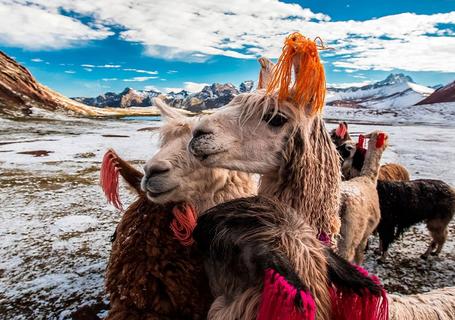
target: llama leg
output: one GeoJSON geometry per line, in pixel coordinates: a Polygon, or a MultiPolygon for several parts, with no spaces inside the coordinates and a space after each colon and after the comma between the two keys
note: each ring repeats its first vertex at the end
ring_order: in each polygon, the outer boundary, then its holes
{"type": "Polygon", "coordinates": [[[355,256],[354,260],[356,264],[360,264],[362,263],[364,259],[364,255],[368,241],[368,237],[364,237],[358,247],[356,249],[355,256]]]}
{"type": "Polygon", "coordinates": [[[425,253],[421,255],[421,258],[425,260],[427,259],[430,254],[436,247],[436,243],[433,239],[430,244],[428,248],[425,252],[425,253]]]}
{"type": "Polygon", "coordinates": [[[437,247],[436,251],[432,252],[431,254],[435,256],[439,255],[439,254],[441,251],[444,244],[448,237],[448,231],[446,227],[443,232],[439,234],[437,238],[434,238],[437,243],[437,247]]]}

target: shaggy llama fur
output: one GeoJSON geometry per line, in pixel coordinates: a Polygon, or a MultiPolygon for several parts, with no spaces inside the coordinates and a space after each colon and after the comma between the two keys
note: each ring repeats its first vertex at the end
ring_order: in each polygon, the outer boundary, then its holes
{"type": "Polygon", "coordinates": [[[380,220],[380,211],[378,195],[376,188],[380,160],[387,145],[387,138],[385,133],[379,132],[374,132],[369,135],[370,138],[366,155],[365,163],[359,176],[348,181],[342,182],[342,204],[340,210],[341,222],[341,237],[338,243],[338,251],[341,256],[348,260],[358,264],[363,263],[364,253],[369,237],[376,228],[380,220]],[[385,136],[385,142],[378,146],[378,140],[385,136]]]}
{"type": "MultiPolygon", "coordinates": [[[[140,191],[139,198],[127,209],[117,227],[106,275],[106,289],[110,297],[111,308],[107,319],[205,319],[210,305],[213,299],[208,286],[201,257],[194,246],[186,246],[179,242],[170,227],[177,208],[183,208],[190,204],[198,213],[220,202],[254,193],[254,187],[249,175],[222,169],[203,168],[187,151],[186,146],[191,137],[191,130],[197,119],[188,119],[175,115],[171,115],[172,110],[159,105],[168,121],[161,129],[161,148],[147,164],[145,168],[146,175],[142,181],[144,191],[140,191]]],[[[120,174],[137,189],[137,170],[126,167],[127,163],[119,159],[118,164],[120,174]],[[133,178],[127,175],[134,171],[133,178]]]]}
{"type": "Polygon", "coordinates": [[[432,241],[429,247],[422,257],[426,259],[430,254],[435,255],[439,254],[448,236],[448,226],[455,213],[455,190],[450,186],[441,180],[419,179],[421,180],[403,181],[379,181],[377,187],[380,202],[381,216],[381,220],[377,229],[379,235],[382,254],[381,261],[385,260],[387,255],[387,251],[391,243],[404,233],[411,226],[421,222],[425,222],[432,238],[432,241]]]}
{"type": "MultiPolygon", "coordinates": [[[[331,319],[333,314],[330,287],[334,285],[345,293],[381,295],[381,288],[368,277],[363,276],[356,268],[340,258],[318,240],[313,229],[304,223],[296,211],[273,199],[259,196],[234,200],[213,207],[201,215],[193,234],[197,244],[203,253],[206,261],[207,274],[216,299],[210,310],[208,320],[222,320],[237,319],[250,320],[257,319],[263,293],[264,274],[271,269],[276,270],[286,281],[299,290],[308,291],[315,300],[316,310],[316,319],[331,319]]],[[[281,304],[277,299],[271,302],[281,305],[277,308],[286,309],[285,303],[281,304]]],[[[274,319],[271,314],[267,314],[266,319],[274,319]]],[[[285,314],[278,314],[284,319],[288,319],[285,314]]],[[[296,298],[296,305],[303,302],[296,298]]]]}
{"type": "MultiPolygon", "coordinates": [[[[319,232],[335,235],[339,233],[340,221],[338,213],[340,200],[340,185],[341,179],[339,159],[320,114],[313,114],[310,107],[297,105],[293,100],[278,100],[278,94],[266,94],[265,90],[261,89],[254,92],[238,95],[228,106],[202,119],[193,134],[193,138],[190,144],[190,150],[204,165],[261,174],[259,185],[259,194],[275,198],[289,205],[299,213],[304,222],[315,228],[319,232]]],[[[270,72],[270,68],[262,67],[261,72],[262,79],[270,79],[271,75],[262,75],[270,72]]]]}

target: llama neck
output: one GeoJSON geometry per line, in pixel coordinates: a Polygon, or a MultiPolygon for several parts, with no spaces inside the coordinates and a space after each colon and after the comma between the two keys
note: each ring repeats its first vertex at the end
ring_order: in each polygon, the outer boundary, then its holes
{"type": "Polygon", "coordinates": [[[256,193],[256,187],[252,179],[251,175],[243,172],[231,171],[224,169],[213,169],[204,179],[205,184],[202,185],[195,193],[193,203],[199,215],[206,210],[216,205],[233,199],[250,196],[256,193]]]}
{"type": "Polygon", "coordinates": [[[323,231],[329,234],[339,234],[340,222],[338,213],[340,200],[340,185],[341,181],[340,166],[338,154],[333,145],[321,118],[310,119],[306,130],[302,127],[297,128],[295,132],[289,137],[282,153],[284,163],[279,170],[262,176],[260,180],[259,194],[276,198],[294,208],[303,219],[307,223],[318,231],[323,231]]]}
{"type": "Polygon", "coordinates": [[[380,166],[380,162],[384,149],[375,147],[376,141],[371,141],[370,139],[368,146],[366,154],[365,159],[360,175],[366,177],[370,179],[376,184],[378,176],[380,166]]]}

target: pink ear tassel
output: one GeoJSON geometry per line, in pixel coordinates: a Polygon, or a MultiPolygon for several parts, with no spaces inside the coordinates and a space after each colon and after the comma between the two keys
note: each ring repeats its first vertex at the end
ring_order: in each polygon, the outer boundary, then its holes
{"type": "Polygon", "coordinates": [[[123,207],[119,197],[119,171],[120,169],[116,160],[117,156],[113,150],[109,149],[105,154],[103,158],[100,174],[100,184],[108,202],[112,204],[116,208],[121,211],[123,211],[123,207]]]}
{"type": "Polygon", "coordinates": [[[345,136],[347,132],[347,130],[346,126],[342,123],[340,123],[335,132],[336,136],[337,136],[342,139],[344,139],[345,136]]]}
{"type": "Polygon", "coordinates": [[[194,241],[192,237],[192,233],[196,225],[197,220],[197,216],[193,207],[188,204],[183,204],[183,211],[178,207],[180,206],[175,206],[172,211],[175,218],[171,221],[170,227],[176,239],[184,246],[188,246],[193,245],[194,241]]]}
{"type": "MultiPolygon", "coordinates": [[[[329,291],[331,296],[332,304],[332,318],[339,320],[388,320],[388,302],[385,291],[382,287],[381,294],[378,296],[373,294],[364,288],[361,296],[353,292],[347,292],[332,286],[329,291]]],[[[373,275],[369,275],[366,270],[358,266],[356,266],[360,273],[366,277],[370,277],[376,284],[380,284],[377,277],[373,275]]]]}
{"type": "Polygon", "coordinates": [[[308,291],[298,290],[293,286],[282,276],[272,269],[267,269],[264,276],[264,287],[258,312],[257,320],[273,320],[277,319],[284,320],[311,320],[315,319],[316,310],[315,306],[315,302],[312,296],[308,291]],[[302,303],[302,307],[298,308],[295,304],[295,298],[297,294],[301,294],[302,303]]]}
{"type": "Polygon", "coordinates": [[[365,136],[361,134],[360,134],[358,138],[357,149],[365,149],[364,144],[365,146],[365,136]]]}
{"type": "Polygon", "coordinates": [[[385,141],[385,137],[386,137],[384,133],[379,133],[377,137],[376,146],[376,148],[380,148],[384,145],[385,141]]]}

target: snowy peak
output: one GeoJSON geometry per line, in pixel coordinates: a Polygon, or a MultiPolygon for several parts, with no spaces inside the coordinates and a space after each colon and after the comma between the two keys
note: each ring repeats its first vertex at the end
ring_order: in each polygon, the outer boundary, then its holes
{"type": "Polygon", "coordinates": [[[377,82],[376,85],[391,85],[401,83],[408,83],[406,82],[414,83],[413,79],[409,76],[403,74],[403,73],[400,73],[396,74],[391,74],[384,80],[377,82]]]}
{"type": "Polygon", "coordinates": [[[326,103],[330,106],[338,106],[358,108],[364,107],[371,108],[396,108],[410,106],[415,104],[433,93],[434,89],[414,83],[413,79],[406,75],[400,73],[398,74],[391,74],[385,79],[372,84],[360,87],[340,88],[328,88],[326,103]]]}

